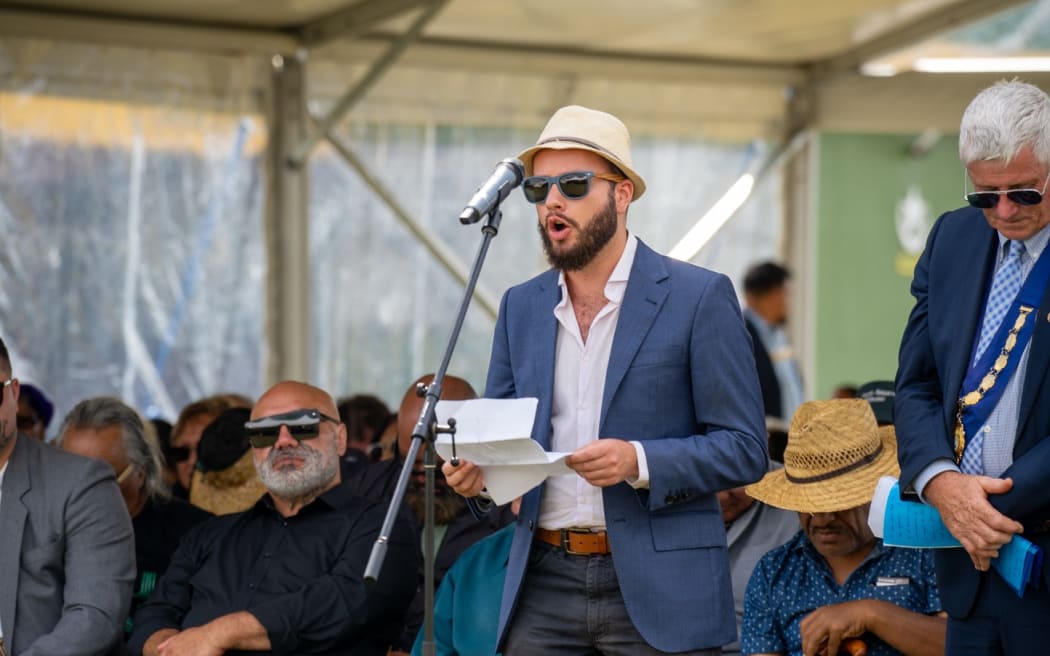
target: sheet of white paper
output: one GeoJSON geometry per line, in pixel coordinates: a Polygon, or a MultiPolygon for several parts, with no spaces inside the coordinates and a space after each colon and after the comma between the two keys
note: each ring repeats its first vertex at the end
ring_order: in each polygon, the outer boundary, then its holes
{"type": "MultiPolygon", "coordinates": [[[[538,401],[534,398],[515,399],[479,399],[464,401],[439,401],[435,410],[439,423],[445,424],[450,417],[456,418],[456,454],[459,458],[473,462],[482,468],[487,490],[497,504],[507,503],[541,483],[549,476],[573,473],[564,462],[567,453],[548,453],[530,437],[538,401]]],[[[449,435],[441,434],[435,442],[435,449],[444,460],[452,458],[452,441],[449,435]]]]}
{"type": "Polygon", "coordinates": [[[888,494],[892,490],[897,479],[887,476],[883,476],[879,480],[876,486],[869,510],[868,524],[875,537],[879,538],[883,538],[884,530],[884,519],[888,494]]]}

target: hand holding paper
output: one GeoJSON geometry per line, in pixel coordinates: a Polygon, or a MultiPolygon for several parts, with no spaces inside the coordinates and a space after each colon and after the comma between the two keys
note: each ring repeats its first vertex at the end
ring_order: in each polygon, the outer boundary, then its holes
{"type": "Polygon", "coordinates": [[[593,486],[605,487],[617,484],[629,479],[636,479],[639,474],[637,453],[633,444],[623,440],[609,438],[590,442],[568,456],[566,461],[567,465],[593,486]]]}
{"type": "MultiPolygon", "coordinates": [[[[946,528],[936,508],[922,503],[903,501],[900,497],[898,481],[890,477],[883,477],[876,487],[869,514],[869,525],[876,537],[881,537],[885,545],[912,548],[961,548],[961,544],[946,528]]],[[[1012,540],[1000,548],[998,558],[991,559],[991,565],[1015,591],[1019,597],[1023,595],[1026,584],[1037,584],[1042,561],[1042,550],[1028,540],[1019,535],[1014,535],[1012,540]]]]}
{"type": "Polygon", "coordinates": [[[943,522],[968,553],[976,569],[986,571],[1001,547],[1010,541],[1014,534],[1023,532],[1023,525],[997,511],[988,500],[990,496],[1006,493],[1012,486],[1012,480],[953,472],[943,472],[932,479],[927,485],[923,493],[927,501],[937,509],[943,522]]]}
{"type": "MultiPolygon", "coordinates": [[[[530,437],[537,404],[536,398],[516,399],[480,399],[464,401],[439,401],[436,408],[437,417],[443,422],[453,416],[456,420],[456,456],[480,467],[484,476],[485,487],[495,503],[502,505],[523,494],[545,480],[547,476],[573,473],[565,463],[566,453],[548,453],[530,437]]],[[[452,458],[452,438],[442,433],[435,443],[436,452],[446,461],[452,458]]]]}

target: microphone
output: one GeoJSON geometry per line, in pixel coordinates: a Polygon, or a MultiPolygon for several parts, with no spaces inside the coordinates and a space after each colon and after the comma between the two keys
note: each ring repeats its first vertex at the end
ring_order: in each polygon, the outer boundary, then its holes
{"type": "Polygon", "coordinates": [[[507,158],[500,162],[491,176],[476,192],[459,216],[460,223],[465,225],[475,223],[489,213],[505,199],[511,191],[522,183],[524,175],[524,165],[518,158],[507,158]]]}

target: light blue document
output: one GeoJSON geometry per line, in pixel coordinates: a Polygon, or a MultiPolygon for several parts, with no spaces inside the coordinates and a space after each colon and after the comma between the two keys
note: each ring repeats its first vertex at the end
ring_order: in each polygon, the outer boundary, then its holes
{"type": "MultiPolygon", "coordinates": [[[[890,477],[883,477],[877,486],[871,507],[869,523],[876,537],[881,537],[885,545],[908,548],[961,548],[959,541],[948,531],[934,507],[921,503],[901,500],[898,481],[890,477]]],[[[1012,540],[1000,549],[998,558],[992,560],[992,566],[1014,590],[1019,596],[1023,596],[1025,585],[1037,583],[1042,563],[1042,550],[1024,537],[1016,534],[1012,540]]]]}

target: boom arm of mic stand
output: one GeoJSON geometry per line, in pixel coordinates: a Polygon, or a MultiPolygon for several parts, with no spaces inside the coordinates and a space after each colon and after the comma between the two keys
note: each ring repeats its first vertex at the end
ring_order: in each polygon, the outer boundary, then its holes
{"type": "Polygon", "coordinates": [[[365,582],[372,586],[377,580],[384,561],[390,536],[419,450],[425,443],[424,462],[426,480],[425,489],[424,564],[424,640],[422,644],[422,656],[434,656],[435,650],[433,627],[434,562],[433,511],[434,471],[436,467],[433,444],[436,421],[435,406],[440,396],[444,378],[456,344],[492,239],[498,234],[502,213],[497,203],[488,215],[481,229],[482,236],[442,359],[433,380],[427,389],[426,398],[414,431],[411,445],[405,457],[399,477],[379,535],[374,545],[364,573],[365,582]]]}

